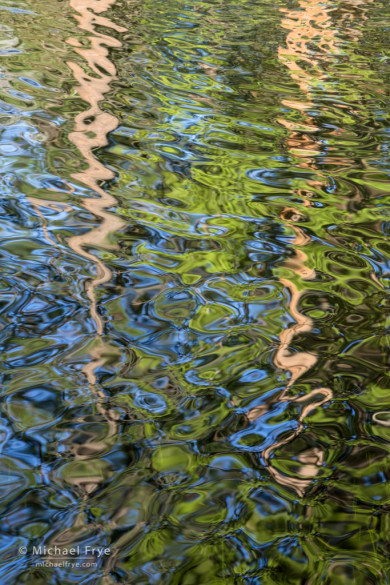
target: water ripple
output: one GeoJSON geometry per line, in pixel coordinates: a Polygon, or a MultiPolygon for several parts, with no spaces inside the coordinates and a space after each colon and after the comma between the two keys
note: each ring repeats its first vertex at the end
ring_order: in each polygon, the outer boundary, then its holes
{"type": "Polygon", "coordinates": [[[225,1],[197,0],[193,3],[108,0],[71,0],[52,4],[38,0],[4,0],[0,33],[0,261],[0,372],[2,387],[0,407],[1,583],[177,585],[281,585],[386,585],[390,576],[387,543],[389,411],[388,386],[389,233],[388,192],[388,44],[389,7],[381,0],[225,1]],[[93,566],[38,566],[33,546],[110,546],[111,555],[93,558],[93,566]]]}

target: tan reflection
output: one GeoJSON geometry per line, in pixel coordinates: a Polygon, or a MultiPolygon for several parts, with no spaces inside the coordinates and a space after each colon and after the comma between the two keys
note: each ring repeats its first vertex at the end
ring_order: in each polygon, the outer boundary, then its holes
{"type": "MultiPolygon", "coordinates": [[[[296,81],[307,100],[283,100],[283,105],[297,110],[303,114],[304,120],[297,124],[283,119],[279,120],[289,131],[285,144],[292,155],[303,160],[297,166],[315,171],[317,176],[322,174],[316,166],[315,157],[322,152],[321,142],[315,137],[318,130],[315,120],[306,112],[315,104],[315,91],[320,89],[321,85],[326,83],[328,77],[326,65],[334,57],[342,53],[338,27],[342,28],[349,40],[356,41],[361,34],[361,30],[351,28],[349,24],[360,23],[366,18],[363,0],[346,0],[336,4],[341,15],[336,27],[332,18],[336,7],[335,3],[318,0],[300,0],[300,10],[280,9],[284,16],[282,26],[289,31],[286,40],[286,47],[279,47],[279,60],[288,68],[291,78],[296,81]]],[[[323,453],[318,449],[311,449],[299,455],[298,459],[301,464],[298,477],[291,477],[281,473],[272,465],[272,456],[275,450],[290,442],[303,430],[305,417],[316,408],[321,406],[333,398],[333,391],[329,388],[316,388],[304,396],[296,397],[289,395],[289,389],[300,377],[316,364],[318,357],[312,352],[292,352],[288,349],[297,335],[311,331],[313,327],[313,321],[299,311],[299,302],[306,289],[300,290],[290,279],[279,280],[289,292],[290,297],[289,306],[290,312],[296,323],[285,330],[280,334],[280,344],[273,361],[279,369],[289,371],[291,375],[286,388],[278,398],[278,400],[304,404],[298,419],[297,428],[284,439],[273,444],[262,453],[267,468],[278,483],[290,487],[302,496],[323,463],[323,453]]],[[[293,258],[284,261],[284,266],[289,268],[303,281],[315,278],[315,271],[305,266],[308,259],[302,248],[310,242],[310,237],[300,228],[292,224],[301,220],[301,214],[293,208],[285,208],[281,214],[281,219],[290,224],[295,233],[293,258]]],[[[322,180],[307,181],[309,190],[296,190],[296,195],[301,198],[304,207],[311,206],[311,188],[319,188],[323,187],[322,180]]],[[[250,421],[265,413],[268,407],[263,405],[247,413],[250,421]]]]}
{"type": "MultiPolygon", "coordinates": [[[[110,242],[110,236],[125,225],[123,220],[106,210],[117,203],[114,197],[100,186],[102,182],[108,181],[114,177],[114,173],[100,162],[94,154],[96,149],[106,146],[108,142],[108,134],[118,126],[118,119],[114,116],[100,109],[100,103],[110,89],[110,85],[116,77],[116,68],[109,58],[108,48],[121,47],[121,42],[112,37],[94,30],[97,24],[123,33],[126,29],[116,25],[100,14],[109,8],[116,0],[70,0],[70,5],[77,12],[75,16],[79,23],[79,28],[92,33],[88,38],[91,47],[84,48],[76,38],[69,38],[68,42],[80,56],[84,58],[94,75],[87,74],[81,66],[74,62],[67,62],[78,82],[78,94],[91,107],[76,116],[74,130],[69,136],[69,140],[77,147],[88,166],[86,170],[72,174],[73,178],[83,183],[100,196],[84,199],[84,207],[100,220],[100,224],[83,235],[70,238],[69,243],[73,250],[94,263],[98,274],[86,285],[86,291],[91,302],[91,315],[95,322],[98,336],[103,335],[103,322],[97,311],[96,288],[111,279],[111,270],[96,256],[87,250],[91,248],[113,249],[115,245],[110,242]]],[[[110,350],[102,342],[96,342],[91,352],[91,360],[83,369],[91,388],[96,386],[95,370],[105,362],[105,354],[110,350]]],[[[98,391],[98,406],[108,423],[113,434],[116,427],[100,403],[105,395],[98,391]]],[[[95,449],[99,450],[99,446],[95,444],[95,449]]]]}
{"type": "Polygon", "coordinates": [[[381,416],[388,417],[390,413],[387,411],[383,411],[375,413],[374,413],[372,417],[373,422],[386,427],[390,427],[390,419],[388,420],[385,418],[381,418],[381,416]]]}
{"type": "MultiPolygon", "coordinates": [[[[85,208],[101,221],[99,226],[80,236],[75,236],[69,240],[70,247],[81,256],[93,262],[96,267],[96,275],[85,288],[91,303],[91,315],[95,322],[97,337],[92,344],[89,351],[90,359],[83,369],[91,390],[96,398],[96,409],[104,421],[105,432],[100,438],[93,432],[81,442],[75,441],[70,438],[67,442],[69,450],[79,466],[75,475],[65,478],[82,497],[82,505],[71,528],[66,528],[54,537],[51,544],[63,545],[73,543],[76,533],[78,538],[89,529],[85,521],[85,509],[90,494],[98,488],[107,478],[109,471],[94,465],[94,461],[104,462],[100,457],[115,441],[118,430],[117,413],[106,406],[107,401],[104,392],[97,387],[95,370],[117,355],[117,350],[104,343],[102,339],[103,329],[103,322],[97,311],[96,288],[111,279],[111,271],[99,258],[90,252],[89,248],[115,249],[109,237],[125,223],[107,209],[117,204],[115,198],[101,187],[101,184],[113,178],[114,174],[99,161],[94,154],[94,150],[106,146],[108,142],[107,135],[117,127],[118,121],[114,116],[101,110],[99,105],[110,88],[110,84],[116,77],[116,69],[108,57],[108,48],[121,47],[121,42],[94,29],[98,25],[121,32],[127,30],[116,25],[101,14],[115,2],[115,0],[70,0],[70,6],[75,10],[79,28],[93,34],[87,37],[90,44],[90,48],[84,48],[77,39],[71,38],[67,41],[86,62],[93,75],[87,74],[78,63],[68,62],[78,83],[78,94],[89,106],[85,111],[76,116],[74,130],[69,136],[70,141],[77,147],[87,166],[86,170],[73,174],[73,178],[90,188],[97,196],[85,199],[83,203],[85,208]]],[[[107,570],[104,578],[108,579],[107,570]]]]}
{"type": "MultiPolygon", "coordinates": [[[[303,159],[298,166],[315,169],[317,175],[322,175],[311,158],[322,153],[322,143],[315,137],[318,130],[315,119],[305,112],[315,105],[315,93],[321,92],[336,95],[336,88],[328,73],[329,65],[334,64],[336,58],[344,54],[343,45],[339,32],[343,30],[343,35],[349,41],[356,42],[362,34],[361,28],[352,28],[362,24],[366,20],[367,4],[373,0],[342,0],[338,2],[323,2],[319,0],[300,0],[300,10],[280,9],[284,16],[281,25],[289,31],[286,40],[286,47],[279,47],[278,54],[280,62],[288,68],[291,77],[298,85],[307,100],[282,100],[282,104],[304,114],[304,121],[295,123],[290,120],[281,119],[277,120],[290,131],[285,144],[293,156],[303,159]],[[332,18],[337,9],[337,24],[332,18]]],[[[349,164],[349,159],[332,158],[330,152],[327,156],[328,163],[349,164]]],[[[334,136],[344,134],[348,129],[333,129],[334,136]]],[[[314,187],[322,187],[322,181],[307,181],[314,187]]],[[[310,191],[303,193],[298,189],[298,195],[311,197],[310,191]]],[[[338,79],[348,75],[341,70],[337,72],[338,79]]],[[[337,108],[346,108],[351,107],[338,102],[337,108]]]]}
{"type": "Polygon", "coordinates": [[[109,181],[114,177],[114,173],[102,164],[93,153],[96,149],[107,146],[107,135],[117,127],[119,121],[112,114],[102,111],[99,104],[110,89],[110,84],[116,77],[116,69],[108,57],[108,48],[121,47],[121,41],[94,30],[97,25],[123,32],[127,29],[117,26],[105,17],[99,15],[113,4],[116,0],[70,0],[70,5],[77,13],[76,17],[80,28],[94,34],[89,37],[90,47],[85,49],[77,39],[71,38],[67,42],[72,45],[77,53],[84,58],[94,75],[87,74],[81,66],[74,62],[67,62],[79,84],[78,89],[79,96],[91,106],[85,111],[76,116],[74,130],[69,136],[69,140],[77,147],[88,166],[86,170],[73,174],[73,178],[83,183],[100,196],[84,199],[84,207],[100,220],[99,226],[82,235],[71,238],[69,243],[73,250],[95,264],[97,275],[86,285],[86,291],[91,303],[91,315],[95,322],[98,336],[103,334],[103,322],[97,311],[96,288],[111,279],[111,271],[98,257],[87,250],[91,248],[111,249],[115,247],[110,241],[110,236],[124,226],[124,222],[106,209],[116,204],[115,198],[100,186],[104,182],[109,181]]]}
{"type": "Polygon", "coordinates": [[[111,243],[110,236],[125,225],[121,218],[106,210],[117,203],[114,197],[99,185],[114,178],[114,173],[100,162],[93,153],[96,149],[106,146],[108,142],[108,134],[118,126],[118,119],[114,116],[100,109],[100,104],[116,76],[116,68],[109,58],[109,48],[120,47],[121,43],[114,38],[94,30],[97,24],[123,33],[126,29],[116,25],[102,15],[116,0],[71,0],[70,4],[77,12],[76,16],[80,28],[94,35],[88,37],[90,47],[83,47],[77,39],[71,38],[67,41],[87,63],[93,75],[87,74],[81,66],[74,62],[67,62],[79,84],[78,91],[80,96],[90,107],[85,111],[76,116],[74,130],[69,136],[70,141],[77,147],[88,166],[86,170],[74,174],[73,178],[83,183],[99,196],[84,200],[84,207],[100,220],[100,224],[83,235],[71,238],[69,243],[73,250],[95,264],[97,274],[86,286],[86,291],[91,303],[91,315],[95,322],[98,337],[90,351],[90,361],[83,369],[91,389],[96,396],[96,408],[106,421],[107,432],[101,441],[97,441],[95,436],[79,447],[73,444],[75,459],[82,459],[105,452],[117,432],[116,414],[105,406],[106,398],[104,392],[97,388],[95,371],[104,364],[113,351],[101,338],[103,331],[103,322],[97,311],[96,288],[111,279],[111,270],[96,256],[87,250],[91,248],[115,249],[115,245],[111,243]]]}
{"type": "MultiPolygon", "coordinates": [[[[317,454],[316,463],[306,461],[308,456],[307,452],[302,454],[299,459],[302,464],[298,474],[309,479],[301,479],[282,474],[272,466],[271,456],[275,450],[290,442],[303,430],[305,417],[316,408],[332,399],[333,395],[331,388],[318,388],[313,390],[306,395],[297,397],[289,396],[288,392],[292,385],[305,373],[316,364],[318,358],[313,352],[292,352],[288,349],[292,345],[293,338],[302,333],[310,332],[314,326],[312,320],[299,311],[299,302],[306,289],[299,291],[294,283],[287,279],[281,279],[280,281],[290,293],[289,311],[296,323],[283,331],[280,336],[280,345],[275,355],[274,362],[279,369],[289,371],[291,375],[285,389],[279,397],[279,401],[294,402],[300,404],[310,400],[308,405],[304,405],[299,415],[297,428],[285,439],[277,442],[263,451],[262,455],[269,471],[278,483],[294,489],[302,497],[306,489],[318,472],[324,457],[317,454]]],[[[298,226],[292,226],[296,234],[293,244],[296,248],[294,257],[284,262],[284,265],[290,268],[303,280],[309,280],[315,277],[315,271],[306,267],[305,263],[307,256],[300,248],[308,243],[310,239],[298,226]]],[[[296,211],[286,207],[282,214],[284,220],[292,219],[296,221],[300,218],[296,211]]]]}
{"type": "MultiPolygon", "coordinates": [[[[116,0],[70,0],[71,7],[75,9],[79,28],[94,34],[88,37],[89,47],[84,48],[77,39],[71,38],[67,41],[86,62],[93,75],[88,75],[79,64],[74,62],[67,62],[79,84],[77,89],[80,96],[89,106],[86,110],[76,116],[74,130],[69,136],[70,141],[78,148],[83,159],[87,164],[87,169],[76,173],[71,176],[90,188],[96,196],[83,200],[84,208],[100,220],[100,224],[83,235],[71,238],[68,242],[74,251],[95,264],[97,275],[86,285],[86,291],[91,303],[91,315],[95,322],[97,337],[91,345],[89,351],[90,359],[83,369],[91,390],[96,397],[96,408],[105,422],[105,435],[98,439],[94,434],[80,443],[69,441],[70,450],[76,460],[80,461],[98,456],[109,448],[117,434],[117,414],[106,406],[106,395],[97,387],[95,371],[111,359],[118,359],[117,350],[102,341],[103,323],[97,311],[96,288],[111,279],[111,271],[99,258],[89,251],[89,248],[115,249],[115,245],[110,240],[111,235],[123,227],[124,222],[107,209],[117,204],[115,198],[100,185],[113,178],[115,174],[100,162],[93,153],[96,149],[106,146],[108,142],[107,135],[117,127],[118,121],[114,116],[100,109],[100,103],[110,88],[110,84],[116,77],[116,69],[108,57],[108,48],[122,46],[119,41],[95,30],[95,26],[99,25],[119,31],[126,31],[101,15],[116,0]]],[[[85,497],[105,479],[97,476],[94,481],[87,477],[79,476],[77,480],[79,489],[83,492],[85,497]]]]}

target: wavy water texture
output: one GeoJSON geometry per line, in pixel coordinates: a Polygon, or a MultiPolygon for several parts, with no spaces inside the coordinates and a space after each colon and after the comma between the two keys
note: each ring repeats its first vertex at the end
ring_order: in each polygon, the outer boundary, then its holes
{"type": "Polygon", "coordinates": [[[95,293],[96,287],[108,281],[111,276],[111,271],[104,263],[84,249],[97,246],[106,249],[112,248],[108,241],[110,234],[122,228],[125,224],[116,215],[105,210],[117,203],[114,197],[100,187],[101,183],[111,180],[114,176],[113,172],[102,164],[94,155],[94,150],[106,146],[108,134],[117,127],[118,121],[116,117],[100,109],[100,103],[110,88],[110,84],[116,77],[116,69],[108,57],[108,48],[120,47],[121,43],[114,38],[96,31],[96,24],[123,33],[126,29],[115,24],[105,17],[95,15],[106,11],[115,0],[98,1],[94,0],[71,0],[70,5],[78,14],[79,28],[93,34],[89,39],[91,47],[84,50],[79,40],[71,38],[67,42],[84,58],[95,75],[89,76],[79,64],[69,61],[68,65],[71,69],[78,84],[77,90],[81,98],[91,107],[76,116],[74,132],[69,135],[69,139],[78,149],[89,166],[85,171],[74,173],[73,178],[83,183],[101,197],[85,200],[85,208],[101,220],[101,224],[85,234],[73,237],[69,242],[70,247],[77,253],[96,263],[97,275],[87,287],[87,294],[91,301],[91,312],[99,335],[103,334],[103,323],[97,312],[95,293]]]}
{"type": "MultiPolygon", "coordinates": [[[[301,11],[290,11],[282,9],[286,16],[282,21],[282,26],[290,31],[286,39],[287,48],[279,47],[279,57],[282,63],[288,67],[291,75],[307,98],[306,102],[291,102],[286,101],[282,102],[301,113],[315,106],[312,97],[319,80],[326,85],[327,75],[324,65],[333,57],[342,53],[341,44],[337,37],[337,30],[333,29],[330,13],[334,6],[312,0],[300,2],[301,11]],[[309,65],[309,71],[305,70],[304,65],[309,65]]],[[[290,291],[290,313],[297,322],[280,335],[281,345],[275,356],[276,367],[291,371],[291,377],[285,391],[280,395],[279,400],[290,400],[296,402],[303,402],[313,396],[322,399],[304,408],[299,418],[299,424],[291,436],[276,443],[265,451],[263,456],[275,478],[284,485],[295,487],[299,495],[303,496],[305,490],[310,484],[310,480],[286,477],[272,469],[270,460],[273,450],[280,447],[296,437],[304,429],[303,420],[304,416],[334,397],[331,388],[321,388],[312,390],[307,396],[295,397],[288,397],[287,392],[300,376],[315,366],[317,359],[313,353],[309,352],[290,353],[289,349],[295,336],[313,330],[313,320],[298,311],[301,296],[310,291],[304,289],[299,291],[294,283],[287,279],[281,279],[282,284],[290,291]]],[[[292,131],[286,141],[289,151],[304,160],[297,166],[314,171],[318,175],[322,173],[316,164],[316,158],[323,150],[321,141],[315,136],[319,129],[316,125],[315,117],[306,113],[304,120],[305,130],[310,132],[309,139],[299,131],[292,131]]],[[[303,280],[315,280],[315,271],[306,267],[305,262],[308,258],[300,248],[310,241],[310,237],[299,227],[293,226],[296,236],[293,244],[298,247],[292,260],[289,260],[284,264],[303,280]]],[[[349,18],[351,25],[356,17],[352,10],[357,6],[361,7],[358,24],[366,19],[366,10],[359,0],[344,6],[343,19],[349,18]]],[[[303,219],[296,208],[284,208],[281,218],[298,222],[303,219]]],[[[297,189],[296,194],[304,207],[312,206],[312,193],[297,189]]],[[[318,472],[313,464],[313,458],[309,458],[309,465],[301,467],[300,475],[311,475],[305,469],[311,468],[314,477],[318,472]]],[[[314,462],[320,467],[324,462],[323,452],[317,448],[314,462]]],[[[348,28],[347,36],[355,41],[359,39],[360,31],[348,28]]],[[[307,183],[312,187],[320,188],[327,185],[318,180],[307,183]]],[[[279,120],[288,130],[294,130],[294,125],[281,119],[279,120]]]]}
{"type": "MultiPolygon", "coordinates": [[[[286,39],[287,48],[279,47],[279,60],[288,67],[293,80],[297,82],[302,92],[307,98],[306,102],[292,102],[284,100],[284,104],[303,113],[315,106],[311,96],[320,79],[325,84],[327,76],[323,64],[335,55],[340,55],[340,49],[336,30],[332,28],[332,22],[329,12],[334,7],[314,0],[300,2],[301,11],[282,10],[285,16],[281,23],[283,27],[290,31],[286,39]],[[305,70],[304,65],[309,65],[309,71],[305,70]]],[[[275,366],[291,372],[291,377],[285,391],[280,395],[279,400],[305,401],[306,397],[288,397],[287,392],[300,376],[313,368],[317,361],[315,354],[308,352],[291,353],[289,349],[295,336],[313,330],[313,320],[299,312],[298,307],[301,297],[308,291],[298,289],[294,282],[287,279],[281,279],[282,284],[290,291],[290,313],[297,322],[280,335],[281,345],[275,356],[275,366]]],[[[322,145],[315,135],[319,130],[314,117],[307,114],[304,117],[304,127],[309,136],[305,135],[287,120],[278,119],[291,132],[285,141],[289,151],[304,160],[297,166],[322,174],[316,163],[315,157],[321,154],[322,145]]],[[[306,268],[305,262],[308,258],[300,248],[309,242],[311,238],[299,227],[293,226],[296,236],[293,245],[298,247],[293,257],[284,264],[303,280],[315,280],[315,270],[306,268]]],[[[270,471],[281,484],[293,486],[302,497],[310,481],[284,477],[270,467],[270,471]]],[[[303,429],[303,416],[310,413],[313,407],[306,406],[299,418],[299,425],[289,438],[275,444],[273,448],[278,448],[297,436],[303,429]]],[[[324,397],[316,406],[320,406],[334,397],[331,388],[312,389],[307,398],[315,395],[324,397]]],[[[285,208],[281,215],[283,219],[299,222],[303,219],[296,208],[285,208]]],[[[296,195],[301,198],[303,207],[312,207],[311,197],[312,193],[297,188],[296,195]]],[[[327,185],[318,180],[307,182],[312,187],[320,188],[327,185]]],[[[356,41],[359,37],[359,31],[348,28],[348,34],[356,41]]],[[[271,447],[264,454],[265,461],[270,465],[271,447]]],[[[317,457],[317,464],[322,465],[323,457],[317,457]]],[[[301,469],[300,474],[308,475],[301,469]]],[[[314,475],[318,474],[314,466],[314,475]]]]}
{"type": "Polygon", "coordinates": [[[390,400],[388,395],[389,267],[389,5],[381,0],[228,0],[224,1],[74,0],[52,3],[37,0],[4,0],[0,8],[0,109],[1,271],[0,326],[1,354],[0,447],[1,530],[0,583],[16,584],[255,585],[386,585],[390,577],[388,550],[390,400]],[[88,556],[86,566],[42,566],[33,546],[110,547],[111,554],[103,558],[88,556]]]}

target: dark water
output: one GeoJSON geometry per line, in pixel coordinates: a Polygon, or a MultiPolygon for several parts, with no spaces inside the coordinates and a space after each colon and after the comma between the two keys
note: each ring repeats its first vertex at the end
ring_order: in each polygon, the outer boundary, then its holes
{"type": "Polygon", "coordinates": [[[208,0],[204,1],[154,0],[3,0],[0,6],[1,300],[1,584],[272,585],[386,585],[390,578],[390,434],[389,319],[390,193],[389,172],[390,8],[386,0],[208,0]],[[37,566],[42,560],[33,547],[110,547],[111,553],[88,566],[37,566]]]}

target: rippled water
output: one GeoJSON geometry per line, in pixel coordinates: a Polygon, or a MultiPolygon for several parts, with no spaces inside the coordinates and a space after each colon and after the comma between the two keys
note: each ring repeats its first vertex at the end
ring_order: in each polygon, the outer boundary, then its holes
{"type": "Polygon", "coordinates": [[[389,179],[390,6],[383,0],[193,0],[121,0],[3,0],[0,6],[1,300],[1,584],[272,585],[385,585],[390,580],[389,541],[390,386],[388,342],[390,228],[389,179]],[[111,554],[91,567],[40,567],[33,546],[110,546],[111,554]]]}

